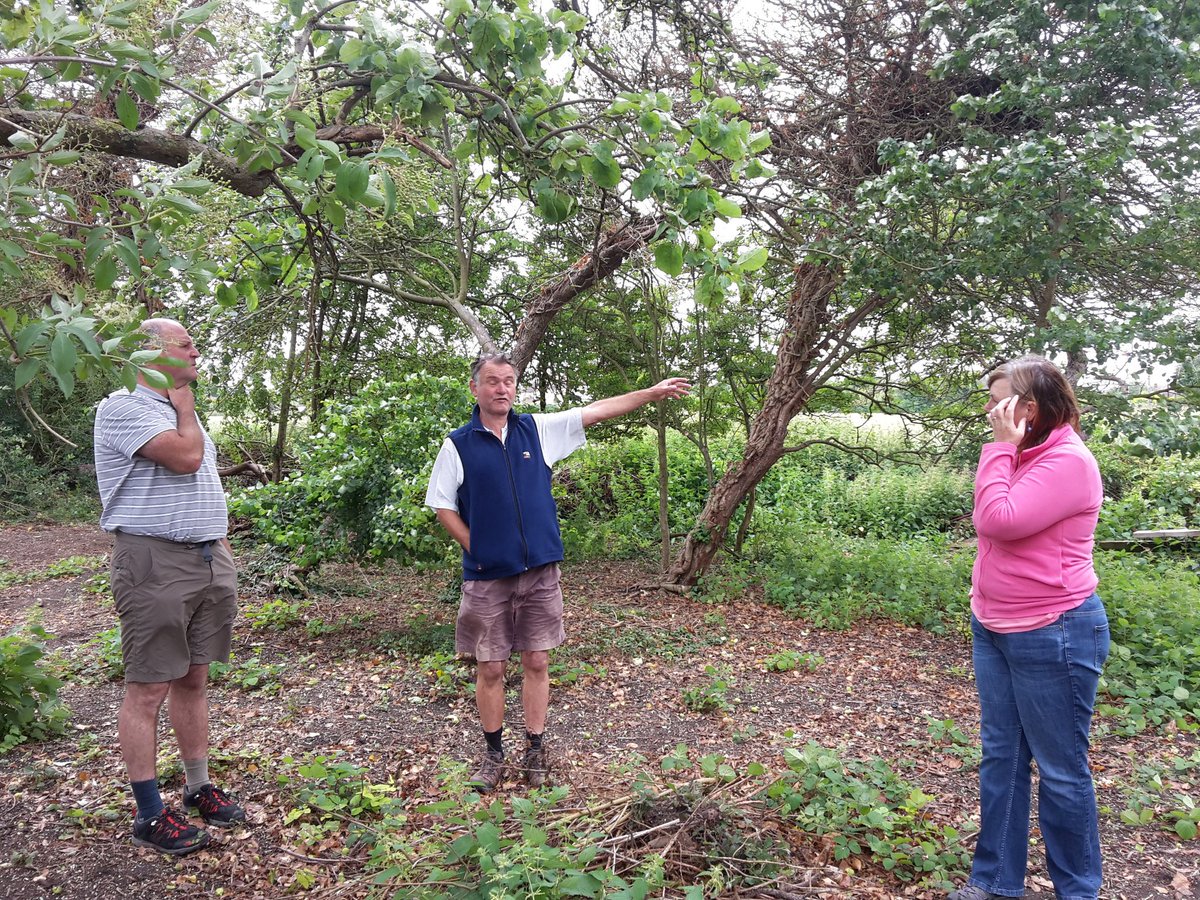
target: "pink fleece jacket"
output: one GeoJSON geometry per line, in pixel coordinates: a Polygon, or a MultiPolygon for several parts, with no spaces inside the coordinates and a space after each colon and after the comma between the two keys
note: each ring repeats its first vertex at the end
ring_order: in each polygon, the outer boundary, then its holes
{"type": "Polygon", "coordinates": [[[1068,424],[1053,431],[1043,444],[1020,452],[1009,442],[994,442],[983,445],[976,475],[973,520],[978,536],[978,551],[972,578],[972,609],[984,625],[1009,619],[1028,623],[1040,616],[1052,617],[1078,605],[1094,593],[1098,580],[1092,564],[1093,537],[1103,496],[1100,472],[1094,457],[1068,424]]]}

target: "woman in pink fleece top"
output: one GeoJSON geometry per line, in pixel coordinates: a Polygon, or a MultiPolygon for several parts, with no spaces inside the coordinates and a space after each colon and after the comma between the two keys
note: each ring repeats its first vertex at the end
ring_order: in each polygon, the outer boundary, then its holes
{"type": "Polygon", "coordinates": [[[1089,731],[1100,672],[1109,650],[1109,629],[1092,562],[1093,536],[1103,495],[1098,465],[1078,435],[1079,411],[1072,389],[1060,371],[1045,358],[1030,356],[1011,361],[989,374],[987,411],[994,438],[982,448],[975,486],[974,522],[979,540],[971,593],[974,668],[981,709],[982,761],[980,767],[981,825],[968,884],[950,894],[949,900],[981,900],[1023,896],[1029,828],[1032,758],[1038,762],[1039,819],[1049,871],[1058,900],[1096,900],[1101,883],[1101,863],[1095,795],[1088,761],[1089,731]]]}

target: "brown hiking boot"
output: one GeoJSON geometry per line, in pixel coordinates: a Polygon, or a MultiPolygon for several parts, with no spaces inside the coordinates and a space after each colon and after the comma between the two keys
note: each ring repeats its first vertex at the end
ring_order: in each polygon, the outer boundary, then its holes
{"type": "Polygon", "coordinates": [[[505,763],[503,754],[489,749],[485,752],[477,769],[467,781],[468,786],[473,787],[481,793],[487,793],[492,791],[502,782],[504,773],[505,763]]]}
{"type": "Polygon", "coordinates": [[[549,770],[547,753],[544,747],[534,748],[529,746],[525,752],[523,768],[524,777],[528,785],[532,788],[539,788],[546,782],[549,770]]]}

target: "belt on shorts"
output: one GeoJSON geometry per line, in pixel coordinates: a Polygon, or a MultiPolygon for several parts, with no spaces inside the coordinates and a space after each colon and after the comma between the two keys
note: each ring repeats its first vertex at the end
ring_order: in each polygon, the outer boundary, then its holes
{"type": "Polygon", "coordinates": [[[187,550],[199,550],[204,560],[211,563],[212,559],[212,546],[221,539],[213,539],[202,541],[191,541],[185,542],[149,535],[119,532],[127,537],[141,538],[181,548],[187,550]]]}

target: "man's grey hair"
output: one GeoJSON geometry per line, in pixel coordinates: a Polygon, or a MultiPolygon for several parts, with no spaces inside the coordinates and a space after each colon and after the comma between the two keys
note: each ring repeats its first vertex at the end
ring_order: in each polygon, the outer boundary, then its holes
{"type": "Polygon", "coordinates": [[[168,326],[183,327],[180,323],[175,320],[166,318],[153,318],[142,321],[137,330],[146,336],[145,345],[150,348],[161,349],[165,348],[164,331],[168,326]]]}
{"type": "Polygon", "coordinates": [[[472,381],[476,381],[479,372],[484,365],[492,363],[506,364],[513,368],[515,373],[516,369],[515,364],[509,356],[507,352],[492,352],[490,353],[482,353],[476,358],[472,364],[470,377],[472,381]]]}

